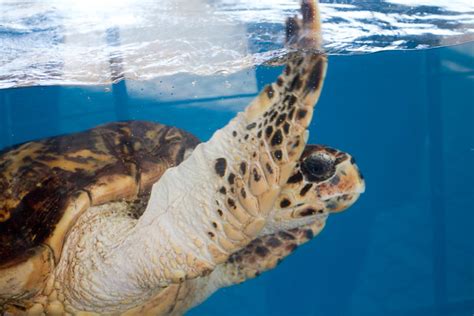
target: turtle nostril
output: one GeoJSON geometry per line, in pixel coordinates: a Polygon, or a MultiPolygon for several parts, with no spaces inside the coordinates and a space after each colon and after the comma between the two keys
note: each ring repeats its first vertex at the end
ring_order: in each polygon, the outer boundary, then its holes
{"type": "Polygon", "coordinates": [[[334,175],[335,171],[335,167],[334,160],[330,157],[324,154],[314,154],[309,156],[302,162],[301,169],[306,178],[310,181],[323,181],[329,178],[334,175]]]}

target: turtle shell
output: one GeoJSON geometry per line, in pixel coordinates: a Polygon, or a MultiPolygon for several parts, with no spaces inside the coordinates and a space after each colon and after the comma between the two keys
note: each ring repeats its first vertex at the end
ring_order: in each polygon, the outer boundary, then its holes
{"type": "Polygon", "coordinates": [[[34,256],[40,248],[46,246],[51,249],[57,263],[63,243],[68,230],[83,211],[92,206],[124,199],[133,200],[142,193],[149,191],[152,184],[158,180],[167,168],[177,165],[184,159],[187,151],[192,149],[200,142],[196,137],[180,129],[155,123],[140,121],[130,121],[106,124],[83,132],[35,141],[8,148],[0,152],[0,267],[13,266],[17,263],[34,256]]]}

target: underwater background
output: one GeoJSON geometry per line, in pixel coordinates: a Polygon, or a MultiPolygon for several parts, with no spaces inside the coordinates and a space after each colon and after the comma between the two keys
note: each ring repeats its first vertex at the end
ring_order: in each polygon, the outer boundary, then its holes
{"type": "MultiPolygon", "coordinates": [[[[220,290],[201,305],[190,311],[191,315],[474,315],[474,41],[459,45],[431,49],[390,51],[360,55],[330,55],[327,79],[311,125],[309,142],[329,145],[351,153],[355,158],[365,177],[367,189],[356,204],[345,212],[330,216],[322,233],[285,260],[275,269],[243,284],[220,290]]],[[[226,74],[203,75],[182,72],[160,76],[143,81],[121,80],[114,84],[80,86],[70,85],[37,86],[0,89],[0,148],[34,139],[80,131],[108,122],[120,120],[150,120],[182,128],[194,134],[204,141],[245,107],[264,85],[273,81],[283,68],[260,64],[226,74]]]]}

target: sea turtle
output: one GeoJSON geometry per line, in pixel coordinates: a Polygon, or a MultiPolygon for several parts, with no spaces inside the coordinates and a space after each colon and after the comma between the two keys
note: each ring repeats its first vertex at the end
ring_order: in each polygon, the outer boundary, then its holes
{"type": "Polygon", "coordinates": [[[7,314],[78,314],[83,313],[114,314],[182,314],[221,287],[241,282],[272,268],[300,244],[309,240],[323,228],[328,213],[342,210],[353,204],[364,189],[364,181],[351,155],[325,146],[306,145],[308,125],[321,90],[326,68],[326,56],[320,52],[319,15],[314,1],[302,0],[302,18],[290,18],[287,22],[287,44],[296,50],[287,61],[286,69],[273,84],[267,86],[246,109],[204,143],[185,131],[155,123],[138,121],[112,123],[79,133],[30,142],[0,152],[0,312],[7,314]]]}

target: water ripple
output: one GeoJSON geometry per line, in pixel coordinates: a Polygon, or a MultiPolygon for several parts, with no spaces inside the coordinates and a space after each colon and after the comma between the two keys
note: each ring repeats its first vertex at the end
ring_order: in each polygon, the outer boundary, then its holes
{"type": "MultiPolygon", "coordinates": [[[[298,9],[298,0],[202,0],[190,1],[178,0],[146,1],[130,0],[118,1],[108,0],[96,1],[90,0],[76,1],[70,0],[26,1],[0,0],[0,88],[36,85],[69,84],[102,84],[117,81],[123,78],[141,80],[185,72],[200,75],[207,75],[236,72],[268,61],[287,53],[282,46],[285,17],[295,15],[298,9]]],[[[334,0],[323,2],[321,6],[324,30],[325,48],[329,54],[352,54],[369,53],[386,50],[423,49],[462,43],[474,40],[474,2],[470,0],[380,0],[364,1],[334,0]]]]}

